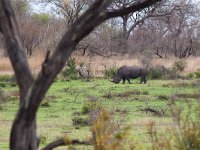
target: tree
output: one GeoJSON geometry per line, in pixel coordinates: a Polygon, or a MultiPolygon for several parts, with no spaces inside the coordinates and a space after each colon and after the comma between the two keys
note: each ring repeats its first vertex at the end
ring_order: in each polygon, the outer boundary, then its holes
{"type": "MultiPolygon", "coordinates": [[[[50,55],[49,51],[42,65],[42,69],[35,80],[32,76],[31,71],[28,65],[28,62],[21,43],[19,36],[19,32],[13,10],[10,4],[10,0],[1,0],[0,3],[0,31],[3,35],[5,39],[6,49],[15,73],[16,79],[19,87],[20,93],[20,106],[17,114],[12,126],[10,138],[10,150],[37,150],[36,121],[36,115],[41,102],[47,91],[50,86],[56,77],[57,74],[61,71],[65,64],[68,59],[78,43],[86,36],[96,27],[108,19],[128,14],[145,8],[151,5],[155,4],[162,0],[144,0],[140,2],[136,1],[131,5],[127,7],[121,9],[113,10],[109,10],[108,8],[112,2],[112,0],[96,0],[85,13],[78,18],[74,22],[67,30],[58,44],[54,52],[50,55]]],[[[83,144],[75,140],[77,144],[78,143],[83,144]]],[[[69,144],[67,141],[63,144],[69,144]]],[[[62,141],[60,145],[64,142],[62,141]]]]}
{"type": "Polygon", "coordinates": [[[44,13],[39,13],[41,14],[34,14],[28,17],[26,17],[26,19],[21,20],[20,24],[22,28],[21,27],[20,34],[21,32],[21,37],[23,45],[23,46],[26,50],[27,55],[32,56],[33,52],[33,50],[39,47],[43,41],[46,36],[49,29],[50,20],[51,20],[49,15],[44,13]]]}
{"type": "Polygon", "coordinates": [[[90,1],[92,0],[73,0],[67,1],[63,0],[65,1],[55,0],[51,0],[46,2],[49,2],[56,6],[56,9],[53,10],[58,14],[61,15],[65,18],[66,24],[68,26],[70,26],[74,21],[80,17],[80,16],[92,2],[90,1]]]}

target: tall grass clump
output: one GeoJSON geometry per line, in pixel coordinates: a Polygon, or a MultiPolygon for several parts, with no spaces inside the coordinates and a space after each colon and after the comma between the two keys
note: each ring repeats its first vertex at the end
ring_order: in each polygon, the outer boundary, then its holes
{"type": "Polygon", "coordinates": [[[172,107],[172,115],[174,122],[175,126],[171,128],[167,129],[166,133],[169,133],[158,136],[154,127],[154,125],[151,125],[149,129],[149,133],[152,140],[152,150],[157,149],[176,150],[199,150],[200,148],[200,105],[198,105],[197,109],[193,113],[190,105],[189,107],[189,111],[185,114],[180,109],[176,107],[172,107]]]}
{"type": "Polygon", "coordinates": [[[97,118],[92,127],[92,134],[93,138],[92,138],[95,150],[124,150],[126,145],[129,128],[130,127],[127,127],[123,129],[120,130],[118,125],[113,121],[113,119],[109,113],[105,110],[104,110],[100,112],[97,118]]]}

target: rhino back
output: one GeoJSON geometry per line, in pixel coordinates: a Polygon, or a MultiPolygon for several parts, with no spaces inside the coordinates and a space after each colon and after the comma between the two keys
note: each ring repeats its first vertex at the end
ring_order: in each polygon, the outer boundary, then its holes
{"type": "Polygon", "coordinates": [[[132,78],[136,78],[140,76],[141,76],[141,68],[135,67],[124,66],[120,67],[117,73],[117,75],[123,78],[127,77],[132,78]]]}
{"type": "Polygon", "coordinates": [[[130,72],[129,77],[135,79],[133,78],[137,78],[141,76],[142,70],[141,68],[137,67],[130,67],[130,72]]]}

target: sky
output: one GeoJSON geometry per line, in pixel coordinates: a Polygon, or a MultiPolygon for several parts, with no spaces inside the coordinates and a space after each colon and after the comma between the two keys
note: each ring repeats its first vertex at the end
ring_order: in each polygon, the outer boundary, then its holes
{"type": "MultiPolygon", "coordinates": [[[[31,2],[30,5],[31,5],[31,9],[33,12],[34,13],[46,13],[51,12],[51,8],[54,6],[52,4],[48,4],[48,5],[36,2],[31,2]]],[[[198,4],[200,4],[200,0],[191,0],[194,2],[198,4]]],[[[200,5],[199,6],[200,8],[200,5]]]]}
{"type": "Polygon", "coordinates": [[[53,5],[49,4],[38,3],[36,2],[32,2],[30,3],[31,9],[33,12],[34,13],[47,13],[51,11],[51,7],[53,7],[53,5]]]}

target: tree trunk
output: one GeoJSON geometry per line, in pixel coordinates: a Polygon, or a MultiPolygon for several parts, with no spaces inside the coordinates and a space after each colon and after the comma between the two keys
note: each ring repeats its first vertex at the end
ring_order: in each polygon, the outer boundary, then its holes
{"type": "Polygon", "coordinates": [[[23,116],[19,117],[14,121],[11,132],[10,145],[10,150],[37,150],[38,144],[39,144],[38,141],[36,134],[36,122],[34,118],[34,121],[31,123],[27,123],[26,118],[26,117],[25,113],[21,115],[23,115],[23,116]]]}
{"type": "Polygon", "coordinates": [[[127,43],[128,45],[127,40],[128,40],[127,35],[127,29],[128,15],[126,15],[122,17],[123,21],[123,27],[122,40],[121,38],[122,42],[122,52],[124,55],[127,51],[127,43]]]}

